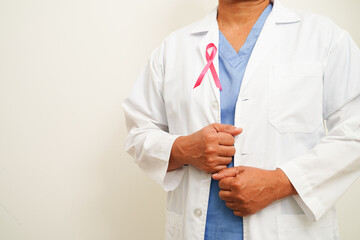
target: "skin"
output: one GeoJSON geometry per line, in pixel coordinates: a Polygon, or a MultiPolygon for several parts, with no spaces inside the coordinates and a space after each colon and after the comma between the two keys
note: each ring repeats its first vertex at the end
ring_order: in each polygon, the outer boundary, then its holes
{"type": "MultiPolygon", "coordinates": [[[[190,135],[179,137],[176,139],[172,147],[168,169],[170,171],[180,168],[185,165],[191,165],[198,169],[207,173],[211,173],[214,180],[218,180],[220,189],[219,196],[225,203],[227,207],[233,210],[234,215],[243,217],[254,214],[277,200],[293,195],[297,194],[295,189],[285,174],[281,169],[271,170],[241,166],[230,168],[227,167],[235,153],[235,149],[233,145],[235,141],[234,137],[242,133],[242,129],[229,125],[214,123],[190,135]]],[[[244,43],[251,29],[263,11],[269,5],[269,0],[219,0],[218,13],[217,19],[220,30],[238,53],[244,43]]]]}
{"type": "Polygon", "coordinates": [[[267,170],[250,167],[239,166],[239,167],[225,169],[213,175],[213,179],[218,180],[220,189],[219,195],[221,199],[225,201],[226,206],[231,209],[236,216],[248,216],[254,214],[277,200],[293,195],[297,194],[296,191],[287,177],[280,169],[272,170],[267,170]]]}
{"type": "Polygon", "coordinates": [[[186,165],[192,165],[200,170],[209,173],[216,173],[225,168],[231,162],[236,150],[234,146],[233,147],[235,141],[234,137],[242,132],[242,129],[229,125],[214,123],[190,135],[186,136],[178,137],[173,144],[168,169],[168,171],[174,170],[186,165]]]}
{"type": "Polygon", "coordinates": [[[237,53],[245,42],[247,37],[251,30],[253,26],[264,10],[269,4],[269,0],[219,0],[217,21],[218,21],[219,28],[220,30],[235,50],[237,53]]]}

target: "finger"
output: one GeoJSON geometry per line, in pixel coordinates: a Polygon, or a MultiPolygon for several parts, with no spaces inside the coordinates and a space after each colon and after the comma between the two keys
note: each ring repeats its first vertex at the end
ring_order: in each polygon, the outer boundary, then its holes
{"type": "Polygon", "coordinates": [[[233,136],[231,134],[223,132],[219,132],[218,134],[219,142],[220,145],[229,146],[233,146],[235,142],[235,140],[233,136]]]}
{"type": "Polygon", "coordinates": [[[232,191],[226,190],[220,190],[219,192],[219,196],[221,200],[228,202],[233,202],[234,200],[233,196],[231,192],[232,191]]]}
{"type": "Polygon", "coordinates": [[[225,178],[220,180],[219,183],[219,188],[222,190],[226,190],[230,191],[231,189],[232,184],[235,179],[234,177],[228,177],[230,178],[225,178]]]}
{"type": "Polygon", "coordinates": [[[218,164],[221,165],[225,165],[225,166],[229,165],[232,161],[232,157],[218,157],[217,160],[218,164]]]}
{"type": "Polygon", "coordinates": [[[217,173],[213,175],[213,179],[216,180],[220,180],[224,178],[231,177],[235,177],[239,174],[243,172],[244,170],[240,165],[239,167],[235,167],[229,168],[224,169],[217,173]]]}
{"type": "Polygon", "coordinates": [[[242,217],[246,216],[246,215],[242,213],[242,212],[238,210],[234,210],[233,213],[235,216],[242,217]]]}
{"type": "Polygon", "coordinates": [[[224,165],[226,164],[222,165],[219,165],[215,167],[213,172],[211,173],[215,174],[220,171],[224,169],[226,169],[228,164],[224,165]]]}
{"type": "Polygon", "coordinates": [[[217,173],[212,175],[212,178],[215,180],[221,180],[228,177],[234,177],[239,174],[243,172],[245,170],[240,167],[231,167],[233,168],[228,168],[224,169],[217,173]]]}
{"type": "Polygon", "coordinates": [[[243,130],[242,128],[238,128],[232,125],[223,124],[217,123],[212,124],[212,126],[217,132],[223,132],[231,134],[233,136],[239,135],[243,130]]]}
{"type": "Polygon", "coordinates": [[[224,146],[220,145],[218,151],[218,155],[224,157],[233,157],[235,154],[236,150],[234,146],[224,146]]]}
{"type": "Polygon", "coordinates": [[[213,168],[214,169],[210,172],[214,174],[215,174],[222,170],[227,168],[230,163],[232,162],[232,158],[230,157],[216,157],[218,158],[214,161],[216,161],[215,165],[216,164],[213,168]]]}
{"type": "Polygon", "coordinates": [[[238,204],[233,203],[235,202],[230,202],[226,201],[225,204],[229,209],[239,211],[240,210],[237,205],[238,204]]]}

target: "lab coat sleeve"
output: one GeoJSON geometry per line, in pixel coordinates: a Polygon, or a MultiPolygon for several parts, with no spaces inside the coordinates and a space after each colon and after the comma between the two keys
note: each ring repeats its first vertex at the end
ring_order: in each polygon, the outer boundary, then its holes
{"type": "Polygon", "coordinates": [[[342,195],[360,175],[360,53],[359,49],[346,32],[341,32],[340,36],[332,47],[324,64],[323,116],[326,121],[328,132],[319,144],[309,152],[287,162],[279,167],[286,174],[298,193],[295,199],[303,210],[309,219],[316,221],[328,211],[342,195]]]}
{"type": "Polygon", "coordinates": [[[181,182],[184,171],[184,167],[167,173],[167,170],[172,146],[175,140],[179,136],[168,133],[168,124],[163,95],[163,82],[165,73],[163,69],[163,48],[158,48],[152,54],[145,68],[135,83],[128,97],[122,102],[128,133],[125,143],[125,150],[132,156],[139,167],[153,179],[162,186],[165,191],[170,191],[175,189],[181,182]]]}

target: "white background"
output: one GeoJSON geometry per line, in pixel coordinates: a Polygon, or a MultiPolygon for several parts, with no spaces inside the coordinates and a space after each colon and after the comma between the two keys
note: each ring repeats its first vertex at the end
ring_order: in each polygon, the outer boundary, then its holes
{"type": "MultiPolygon", "coordinates": [[[[216,6],[216,0],[57,0],[0,0],[0,240],[124,240],[141,239],[158,240],[163,238],[164,228],[165,193],[144,174],[140,171],[123,149],[124,138],[126,134],[121,104],[152,50],[172,31],[203,17],[216,6]]],[[[313,11],[330,17],[338,24],[349,31],[357,43],[360,44],[360,0],[283,0],[284,5],[313,11]]],[[[360,180],[338,202],[338,210],[340,229],[343,239],[356,239],[360,237],[359,209],[360,193],[360,180]]]]}

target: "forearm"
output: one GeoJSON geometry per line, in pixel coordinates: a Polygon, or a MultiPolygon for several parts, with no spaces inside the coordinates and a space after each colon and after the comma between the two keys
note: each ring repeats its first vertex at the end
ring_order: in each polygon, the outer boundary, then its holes
{"type": "Polygon", "coordinates": [[[169,161],[167,172],[169,172],[180,168],[184,166],[186,164],[184,164],[180,162],[175,161],[177,160],[171,159],[169,161]]]}

